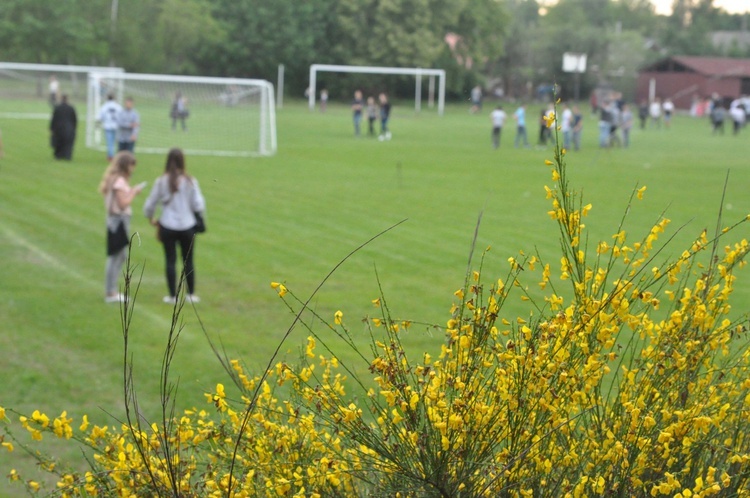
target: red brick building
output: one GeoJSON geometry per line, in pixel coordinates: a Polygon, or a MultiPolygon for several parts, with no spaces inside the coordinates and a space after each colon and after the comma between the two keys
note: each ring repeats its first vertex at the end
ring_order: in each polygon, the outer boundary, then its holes
{"type": "Polygon", "coordinates": [[[741,59],[720,57],[672,56],[642,68],[639,72],[636,91],[637,101],[648,100],[651,96],[662,99],[670,98],[678,109],[689,109],[695,96],[702,98],[710,97],[714,92],[726,99],[733,99],[745,94],[750,95],[750,59],[741,59]]]}

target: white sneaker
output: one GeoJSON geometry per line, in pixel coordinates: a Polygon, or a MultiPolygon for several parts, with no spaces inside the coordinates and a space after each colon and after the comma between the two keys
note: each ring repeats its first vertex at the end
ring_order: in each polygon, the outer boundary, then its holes
{"type": "Polygon", "coordinates": [[[104,300],[106,304],[107,303],[120,303],[125,301],[125,295],[119,293],[111,296],[105,296],[104,300]]]}
{"type": "Polygon", "coordinates": [[[378,138],[379,141],[384,141],[385,139],[384,135],[380,135],[378,138]]]}
{"type": "Polygon", "coordinates": [[[187,296],[187,300],[193,303],[197,303],[201,300],[199,296],[192,294],[191,294],[187,296]]]}
{"type": "Polygon", "coordinates": [[[386,140],[391,140],[392,134],[391,136],[391,132],[386,132],[385,136],[386,140]]]}
{"type": "Polygon", "coordinates": [[[163,298],[163,302],[167,304],[175,304],[176,300],[177,299],[173,296],[164,296],[163,298]]]}

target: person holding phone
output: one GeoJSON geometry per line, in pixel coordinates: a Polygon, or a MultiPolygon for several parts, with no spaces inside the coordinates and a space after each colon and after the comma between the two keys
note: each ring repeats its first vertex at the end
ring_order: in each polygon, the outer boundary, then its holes
{"type": "Polygon", "coordinates": [[[146,181],[134,187],[130,186],[129,182],[136,165],[135,157],[131,152],[121,151],[115,155],[105,172],[99,186],[99,191],[104,197],[106,213],[107,237],[107,257],[105,271],[105,303],[118,303],[124,301],[124,296],[119,292],[117,283],[128,254],[130,221],[132,214],[131,204],[133,200],[146,186],[146,181]]]}
{"type": "Polygon", "coordinates": [[[153,225],[158,227],[159,239],[164,247],[167,285],[169,294],[162,299],[166,304],[175,304],[177,295],[177,276],[176,265],[178,244],[182,257],[183,269],[188,292],[187,300],[197,303],[200,299],[195,294],[195,270],[193,260],[196,238],[196,212],[203,217],[205,210],[205,200],[202,194],[197,180],[186,172],[184,152],[178,148],[172,148],[167,156],[164,174],[155,181],[149,196],[144,204],[144,213],[153,225]],[[160,217],[155,218],[157,207],[161,210],[160,217]]]}

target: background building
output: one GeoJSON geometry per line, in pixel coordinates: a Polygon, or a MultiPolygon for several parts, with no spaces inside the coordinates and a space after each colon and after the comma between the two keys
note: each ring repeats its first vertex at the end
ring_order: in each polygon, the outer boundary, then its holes
{"type": "Polygon", "coordinates": [[[726,99],[733,99],[745,94],[750,95],[750,59],[743,59],[716,57],[684,56],[674,56],[666,58],[642,68],[639,72],[636,94],[638,101],[653,97],[672,100],[677,108],[684,109],[690,108],[694,98],[706,98],[715,93],[726,99]]]}

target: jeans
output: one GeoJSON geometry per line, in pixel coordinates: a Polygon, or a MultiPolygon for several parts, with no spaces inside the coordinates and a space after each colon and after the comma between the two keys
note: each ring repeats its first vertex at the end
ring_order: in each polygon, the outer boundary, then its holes
{"type": "Polygon", "coordinates": [[[563,147],[569,151],[570,147],[572,140],[572,130],[566,130],[562,132],[563,138],[563,147]]]}
{"type": "Polygon", "coordinates": [[[388,131],[388,122],[389,118],[387,117],[383,118],[381,118],[381,135],[387,133],[388,131]]]}
{"type": "Polygon", "coordinates": [[[577,130],[576,132],[575,129],[572,133],[572,139],[573,147],[576,151],[580,149],[581,137],[581,130],[577,130]]]}
{"type": "Polygon", "coordinates": [[[605,121],[599,121],[599,147],[605,148],[609,146],[610,139],[611,127],[610,123],[605,121]]]}
{"type": "Polygon", "coordinates": [[[360,126],[362,118],[362,116],[361,112],[354,113],[353,120],[353,121],[355,133],[356,137],[360,135],[360,126]]]}
{"type": "Polygon", "coordinates": [[[165,250],[166,270],[166,275],[169,293],[173,298],[177,293],[177,274],[176,270],[177,252],[177,245],[179,244],[181,252],[183,265],[183,270],[188,289],[188,294],[194,294],[195,284],[195,274],[193,262],[193,257],[195,241],[195,232],[193,228],[186,230],[178,231],[169,229],[162,226],[160,230],[160,237],[165,250]]]}
{"type": "Polygon", "coordinates": [[[116,128],[111,130],[104,130],[107,150],[107,155],[108,159],[112,159],[115,154],[115,150],[116,128]]]}
{"type": "Polygon", "coordinates": [[[525,147],[529,147],[526,130],[525,126],[518,126],[514,144],[516,148],[519,147],[521,140],[523,140],[523,143],[525,147]]]}

